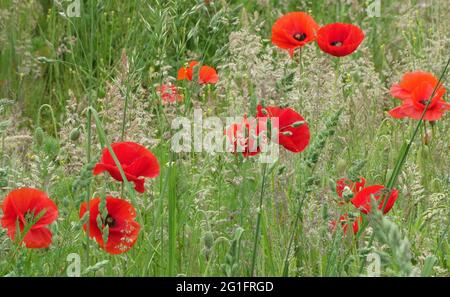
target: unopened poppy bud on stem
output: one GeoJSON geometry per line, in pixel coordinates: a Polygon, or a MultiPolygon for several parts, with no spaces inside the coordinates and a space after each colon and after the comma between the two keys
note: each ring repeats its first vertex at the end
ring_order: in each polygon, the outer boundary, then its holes
{"type": "Polygon", "coordinates": [[[69,137],[71,141],[75,141],[79,139],[80,135],[80,131],[79,128],[75,128],[70,132],[70,136],[69,137]]]}

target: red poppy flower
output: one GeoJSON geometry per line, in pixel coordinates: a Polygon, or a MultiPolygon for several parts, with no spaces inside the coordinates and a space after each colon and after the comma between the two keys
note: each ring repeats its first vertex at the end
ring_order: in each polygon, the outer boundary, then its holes
{"type": "Polygon", "coordinates": [[[230,144],[233,144],[233,153],[242,153],[243,157],[253,156],[260,153],[260,148],[258,144],[258,138],[260,131],[257,119],[248,120],[247,116],[244,116],[242,123],[235,123],[230,126],[226,129],[225,134],[230,144]]]}
{"type": "MultiPolygon", "coordinates": [[[[344,234],[347,234],[348,225],[350,224],[352,225],[353,233],[357,234],[359,230],[359,224],[362,223],[362,217],[360,216],[357,218],[350,219],[348,215],[349,214],[344,214],[340,216],[339,220],[341,224],[344,234]]],[[[332,231],[335,231],[336,225],[336,220],[332,220],[331,222],[330,220],[330,227],[332,231]]]]}
{"type": "Polygon", "coordinates": [[[340,57],[348,55],[354,52],[359,46],[363,40],[365,35],[363,31],[357,26],[351,24],[339,23],[334,23],[323,26],[319,29],[317,35],[317,42],[320,49],[325,52],[336,57],[340,57]]]}
{"type": "Polygon", "coordinates": [[[304,12],[291,12],[279,18],[274,24],[272,28],[272,43],[280,48],[288,50],[291,57],[293,56],[295,49],[303,46],[310,42],[313,42],[316,38],[316,34],[319,26],[310,15],[304,12]]]}
{"type": "MultiPolygon", "coordinates": [[[[344,190],[346,187],[354,194],[356,194],[364,188],[366,180],[362,177],[361,176],[359,181],[352,181],[351,179],[347,178],[343,178],[339,179],[336,183],[336,191],[337,193],[340,198],[344,198],[344,190]]],[[[342,204],[341,205],[345,203],[345,201],[340,201],[339,204],[342,204]]]]}
{"type": "Polygon", "coordinates": [[[52,232],[46,227],[58,218],[58,209],[54,202],[43,192],[39,190],[30,188],[20,188],[10,192],[3,202],[2,206],[3,216],[1,220],[1,225],[8,230],[7,235],[13,240],[15,240],[17,224],[22,232],[25,228],[29,224],[33,223],[29,230],[25,235],[22,241],[27,248],[47,248],[52,242],[52,232]]]}
{"type": "MultiPolygon", "coordinates": [[[[438,79],[428,72],[418,72],[406,73],[399,84],[394,84],[391,88],[391,95],[396,98],[402,100],[402,105],[395,108],[389,111],[390,115],[395,118],[403,118],[408,117],[414,119],[419,120],[438,82],[438,79]]],[[[446,110],[450,110],[450,104],[442,100],[446,90],[441,83],[436,90],[433,97],[430,102],[424,116],[423,120],[434,121],[439,119],[442,117],[446,110]]]]}
{"type": "MultiPolygon", "coordinates": [[[[219,78],[219,77],[215,69],[209,66],[201,66],[199,70],[199,74],[198,80],[199,84],[214,84],[218,82],[219,78]]],[[[191,81],[193,80],[194,72],[194,67],[200,63],[197,61],[191,61],[188,67],[181,67],[178,72],[177,79],[180,80],[187,80],[191,81]]]]}
{"type": "MultiPolygon", "coordinates": [[[[371,210],[371,201],[372,197],[378,202],[382,196],[383,197],[386,197],[387,195],[385,187],[382,185],[373,185],[363,189],[355,195],[355,196],[351,201],[354,206],[367,215],[371,210]]],[[[385,207],[383,211],[384,214],[388,213],[392,208],[395,202],[398,197],[398,190],[393,189],[390,193],[385,207]]],[[[383,198],[379,205],[379,209],[383,208],[385,202],[385,198],[383,198]]]]}
{"type": "MultiPolygon", "coordinates": [[[[135,190],[141,193],[145,191],[144,185],[145,179],[140,177],[154,178],[158,176],[160,171],[158,160],[151,152],[141,145],[133,142],[118,142],[111,145],[113,150],[117,157],[128,181],[135,183],[135,190]]],[[[118,181],[123,181],[121,174],[112,157],[108,149],[104,148],[101,160],[94,168],[93,174],[97,175],[107,170],[111,176],[118,181]]]]}
{"type": "Polygon", "coordinates": [[[310,136],[309,128],[304,118],[291,108],[265,107],[258,105],[257,110],[257,117],[262,118],[266,117],[279,119],[279,127],[271,127],[274,128],[278,128],[278,143],[288,150],[297,153],[303,151],[307,146],[309,144],[310,136]]]}
{"type": "Polygon", "coordinates": [[[177,89],[175,85],[169,84],[162,84],[156,88],[157,92],[160,94],[163,104],[169,104],[182,101],[183,100],[183,96],[179,94],[177,89]]]}
{"type": "MultiPolygon", "coordinates": [[[[106,197],[106,206],[107,214],[105,218],[101,217],[99,208],[100,202],[100,198],[94,198],[89,203],[89,236],[95,239],[101,248],[112,254],[120,254],[129,250],[136,242],[140,229],[140,225],[135,220],[136,216],[136,212],[132,204],[120,198],[106,197]],[[103,229],[108,225],[108,237],[106,245],[103,240],[103,229]],[[101,221],[101,230],[99,225],[101,221]]],[[[81,204],[80,211],[80,218],[82,218],[86,212],[88,207],[86,202],[81,204]]],[[[84,224],[82,228],[86,231],[86,224],[84,224]]]]}

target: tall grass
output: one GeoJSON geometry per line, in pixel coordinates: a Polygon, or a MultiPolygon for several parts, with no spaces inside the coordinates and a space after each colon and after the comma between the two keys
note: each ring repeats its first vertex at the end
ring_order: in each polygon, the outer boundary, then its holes
{"type": "Polygon", "coordinates": [[[444,0],[422,1],[382,1],[381,16],[370,18],[365,11],[367,1],[210,1],[143,1],[82,1],[80,18],[64,17],[62,9],[49,0],[19,1],[7,0],[0,3],[0,201],[11,189],[24,186],[44,188],[59,207],[61,217],[52,225],[53,243],[49,250],[38,251],[21,248],[10,241],[4,229],[0,229],[0,275],[66,275],[68,253],[76,253],[83,257],[82,274],[89,276],[175,276],[179,275],[196,276],[326,276],[365,275],[370,264],[367,255],[373,251],[382,256],[381,275],[417,275],[448,276],[449,264],[448,216],[449,174],[448,145],[450,141],[448,114],[425,128],[422,121],[393,120],[386,114],[396,103],[387,90],[407,71],[422,70],[434,73],[448,89],[448,72],[441,67],[449,59],[450,45],[447,32],[450,25],[444,0]],[[172,121],[177,115],[193,119],[193,110],[201,106],[204,117],[212,115],[222,117],[254,113],[255,105],[261,98],[271,105],[289,105],[305,117],[311,129],[311,143],[307,151],[294,155],[282,150],[276,163],[262,169],[257,159],[237,157],[232,154],[178,153],[171,152],[172,121]],[[337,21],[359,24],[366,33],[365,41],[356,53],[339,61],[338,72],[335,63],[312,45],[302,50],[300,64],[270,43],[271,26],[281,14],[296,10],[308,11],[321,24],[337,21]],[[115,256],[105,253],[82,230],[79,212],[80,203],[105,194],[129,199],[135,205],[142,228],[136,245],[126,254],[115,256]],[[336,205],[335,180],[345,177],[365,176],[371,184],[379,183],[400,190],[399,199],[389,215],[369,218],[357,236],[348,236],[340,232],[330,232],[328,222],[343,212],[336,205]],[[92,177],[92,169],[104,148],[121,139],[142,143],[157,156],[161,166],[160,177],[146,182],[147,192],[137,195],[127,182],[122,187],[108,176],[92,177]],[[185,82],[178,84],[184,96],[184,103],[176,106],[162,106],[155,86],[175,80],[178,68],[195,59],[219,69],[220,83],[208,89],[185,82]],[[123,69],[126,57],[127,71],[123,69]]]}

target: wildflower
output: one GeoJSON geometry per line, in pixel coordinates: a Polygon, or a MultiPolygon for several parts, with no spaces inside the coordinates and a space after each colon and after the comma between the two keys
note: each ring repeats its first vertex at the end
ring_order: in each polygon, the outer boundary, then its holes
{"type": "Polygon", "coordinates": [[[450,104],[443,100],[443,95],[445,94],[446,90],[442,84],[437,85],[439,80],[430,73],[418,71],[414,72],[406,73],[399,84],[394,84],[391,88],[391,95],[396,98],[402,100],[402,105],[395,108],[389,111],[390,115],[395,118],[404,118],[406,117],[418,120],[420,119],[428,103],[428,106],[423,119],[429,121],[434,121],[439,119],[442,117],[446,110],[450,110],[450,104]],[[433,98],[430,98],[436,86],[438,86],[434,94],[433,98]]]}
{"type": "Polygon", "coordinates": [[[319,26],[310,15],[304,12],[291,12],[279,18],[274,24],[272,28],[272,43],[280,48],[288,50],[291,57],[292,57],[296,48],[302,47],[308,43],[313,42],[316,38],[316,34],[319,26]]]}
{"type": "MultiPolygon", "coordinates": [[[[359,230],[359,224],[362,223],[362,218],[363,217],[359,216],[356,218],[351,218],[347,213],[340,216],[339,221],[343,230],[344,234],[347,234],[348,225],[350,224],[352,225],[352,229],[354,234],[357,234],[359,230]]],[[[334,231],[336,227],[336,220],[332,220],[329,224],[331,230],[334,231]]]]}
{"type": "MultiPolygon", "coordinates": [[[[154,178],[158,176],[160,171],[159,163],[156,157],[142,145],[132,142],[118,142],[111,145],[112,149],[117,157],[127,179],[135,184],[135,191],[142,193],[145,191],[144,185],[145,179],[140,177],[154,178]]],[[[107,147],[105,148],[102,155],[101,160],[94,168],[93,174],[97,175],[107,170],[111,176],[118,181],[123,181],[121,174],[112,157],[107,147]]]]}
{"type": "Polygon", "coordinates": [[[339,204],[341,205],[345,203],[345,201],[348,201],[356,194],[363,189],[366,181],[362,176],[359,181],[352,181],[351,179],[347,178],[343,178],[339,179],[336,183],[336,192],[338,195],[340,199],[341,197],[344,201],[340,201],[339,204]]]}
{"type": "Polygon", "coordinates": [[[235,153],[241,152],[244,157],[253,156],[260,153],[260,148],[258,144],[258,138],[260,130],[255,119],[250,120],[245,115],[241,123],[235,123],[231,125],[226,129],[225,134],[230,144],[233,144],[232,152],[235,153]]]}
{"type": "MultiPolygon", "coordinates": [[[[136,212],[133,206],[128,202],[120,198],[106,197],[106,213],[103,217],[100,208],[101,199],[96,197],[89,202],[89,236],[97,241],[100,247],[110,254],[120,254],[129,250],[136,243],[140,229],[140,225],[135,220],[136,216],[136,212]],[[103,237],[105,230],[107,227],[107,242],[105,243],[103,237]]],[[[83,217],[88,209],[88,204],[85,202],[81,204],[80,211],[80,218],[83,217]]],[[[86,231],[87,227],[85,223],[82,228],[86,231]]]]}
{"type": "Polygon", "coordinates": [[[310,133],[309,128],[304,118],[291,108],[265,107],[258,105],[257,110],[257,118],[278,118],[279,122],[279,127],[274,127],[278,129],[278,143],[288,150],[297,153],[303,151],[308,146],[310,138],[310,133]]]}
{"type": "MultiPolygon", "coordinates": [[[[214,84],[218,83],[219,77],[215,69],[209,66],[204,65],[200,67],[198,75],[198,80],[199,84],[214,84]]],[[[197,61],[191,61],[188,66],[189,67],[181,67],[178,72],[177,79],[180,80],[187,80],[192,81],[194,77],[194,67],[198,65],[200,63],[197,61]]]]}
{"type": "Polygon", "coordinates": [[[395,202],[398,197],[398,190],[394,189],[389,193],[387,193],[387,189],[382,185],[373,185],[367,187],[363,189],[355,195],[355,197],[350,200],[353,205],[366,215],[371,211],[371,199],[373,198],[378,202],[383,197],[382,201],[379,204],[379,210],[383,209],[383,214],[388,213],[392,208],[395,202]],[[385,207],[384,206],[386,197],[388,197],[385,207]]]}
{"type": "Polygon", "coordinates": [[[46,227],[57,219],[58,215],[58,209],[54,202],[43,192],[39,190],[31,188],[22,188],[11,191],[5,198],[1,206],[3,212],[3,216],[1,220],[2,227],[6,228],[8,236],[14,241],[16,238],[16,232],[19,228],[21,233],[25,230],[26,234],[19,234],[19,237],[24,236],[20,243],[24,242],[27,248],[48,248],[52,242],[52,232],[46,227]]]}
{"type": "Polygon", "coordinates": [[[162,84],[156,88],[156,90],[159,94],[162,100],[163,105],[164,104],[169,104],[179,102],[183,100],[183,96],[179,94],[177,89],[175,85],[169,84],[162,84]]]}
{"type": "Polygon", "coordinates": [[[339,23],[334,23],[323,26],[319,29],[317,35],[317,43],[320,49],[325,52],[336,57],[340,57],[348,55],[354,52],[359,46],[363,40],[365,35],[363,31],[357,26],[351,24],[339,23]]]}

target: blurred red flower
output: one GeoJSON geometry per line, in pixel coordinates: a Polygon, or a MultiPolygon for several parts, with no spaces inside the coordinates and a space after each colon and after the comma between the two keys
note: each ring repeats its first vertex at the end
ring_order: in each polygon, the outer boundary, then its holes
{"type": "Polygon", "coordinates": [[[353,194],[354,195],[356,194],[364,188],[366,180],[362,177],[361,176],[359,181],[352,181],[351,179],[347,178],[343,178],[339,179],[336,183],[336,192],[341,199],[342,197],[342,200],[338,202],[341,205],[345,203],[344,198],[344,189],[347,187],[353,194]]]}
{"type": "Polygon", "coordinates": [[[291,108],[267,107],[262,107],[262,105],[257,105],[257,118],[278,118],[279,122],[278,130],[278,143],[288,150],[297,153],[301,152],[308,146],[310,138],[310,133],[309,128],[304,118],[291,108]]]}
{"type": "MultiPolygon", "coordinates": [[[[219,81],[219,77],[215,69],[209,66],[201,66],[198,73],[198,80],[199,84],[215,84],[219,81]]],[[[178,72],[177,79],[180,80],[187,80],[192,81],[194,77],[194,67],[200,63],[197,61],[191,61],[188,66],[189,67],[181,67],[178,72]]]]}
{"type": "MultiPolygon", "coordinates": [[[[344,234],[347,234],[348,225],[350,224],[352,225],[353,233],[357,234],[359,230],[359,224],[362,223],[362,218],[363,217],[359,216],[356,218],[349,218],[348,214],[344,214],[340,216],[339,220],[341,224],[344,234]]],[[[336,225],[336,220],[332,220],[329,224],[332,231],[335,231],[336,225]]]]}
{"type": "MultiPolygon", "coordinates": [[[[140,225],[135,220],[136,216],[136,212],[133,206],[128,202],[120,198],[106,197],[106,207],[107,213],[106,217],[102,217],[99,207],[101,202],[100,198],[94,198],[89,203],[89,236],[95,239],[101,248],[111,254],[120,254],[127,251],[136,243],[140,229],[140,225]],[[108,226],[108,236],[106,244],[104,243],[103,236],[103,230],[108,226]]],[[[85,202],[81,204],[80,211],[80,219],[83,217],[88,209],[88,204],[85,202]]],[[[87,227],[85,223],[82,228],[86,231],[87,227]]]]}
{"type": "MultiPolygon", "coordinates": [[[[418,120],[420,119],[433,92],[438,83],[438,79],[430,73],[419,71],[406,73],[399,84],[394,84],[391,88],[391,95],[396,98],[402,100],[402,105],[395,108],[389,111],[390,115],[395,118],[404,118],[406,117],[418,120]]],[[[446,110],[450,110],[450,104],[443,100],[443,96],[446,91],[445,87],[441,84],[439,84],[430,103],[429,104],[423,119],[429,121],[433,121],[438,120],[442,117],[446,110]]]]}
{"type": "Polygon", "coordinates": [[[274,24],[272,28],[272,43],[280,48],[288,50],[291,57],[293,57],[295,49],[303,46],[310,42],[313,42],[316,38],[316,34],[319,26],[310,15],[304,12],[291,12],[279,18],[274,24]]]}
{"type": "Polygon", "coordinates": [[[372,196],[376,200],[379,205],[378,209],[382,209],[384,205],[386,197],[388,196],[386,205],[383,211],[383,215],[384,214],[388,213],[392,208],[395,202],[398,197],[398,190],[394,189],[389,193],[387,193],[387,189],[382,185],[373,185],[367,187],[363,189],[355,195],[355,197],[351,199],[352,204],[362,212],[367,215],[371,210],[371,202],[372,196]],[[380,203],[379,200],[383,197],[382,201],[380,203]]]}
{"type": "MultiPolygon", "coordinates": [[[[27,248],[48,248],[52,242],[52,232],[46,227],[58,218],[58,209],[54,202],[43,192],[39,190],[31,188],[21,188],[12,191],[8,194],[1,205],[3,213],[1,224],[7,231],[8,236],[13,240],[15,240],[17,225],[22,233],[26,227],[29,231],[25,235],[22,241],[27,248]],[[31,227],[27,226],[32,223],[31,227]]],[[[24,236],[22,234],[18,236],[24,236]]]]}
{"type": "Polygon", "coordinates": [[[323,26],[319,29],[317,35],[317,42],[320,49],[325,52],[336,57],[340,57],[348,55],[354,52],[359,46],[363,40],[365,35],[363,31],[357,26],[351,24],[339,23],[334,23],[323,26]]]}
{"type": "Polygon", "coordinates": [[[183,100],[183,96],[179,94],[176,86],[171,84],[162,84],[156,88],[156,90],[159,94],[162,100],[163,105],[164,104],[169,104],[179,102],[183,100]]]}
{"type": "Polygon", "coordinates": [[[235,123],[231,125],[226,129],[225,134],[230,144],[233,144],[233,148],[232,152],[236,154],[241,153],[244,157],[253,156],[260,153],[260,148],[258,142],[258,138],[260,131],[257,119],[254,118],[249,121],[245,115],[241,123],[235,123]]]}
{"type": "MultiPolygon", "coordinates": [[[[140,177],[154,178],[158,176],[160,171],[159,163],[156,157],[142,145],[132,142],[118,142],[111,145],[111,146],[119,161],[126,176],[127,180],[134,183],[136,191],[142,193],[145,191],[144,185],[145,179],[140,177]]],[[[123,181],[121,174],[112,157],[108,149],[104,148],[101,160],[94,168],[93,174],[97,175],[107,170],[111,176],[118,181],[123,181]]]]}

